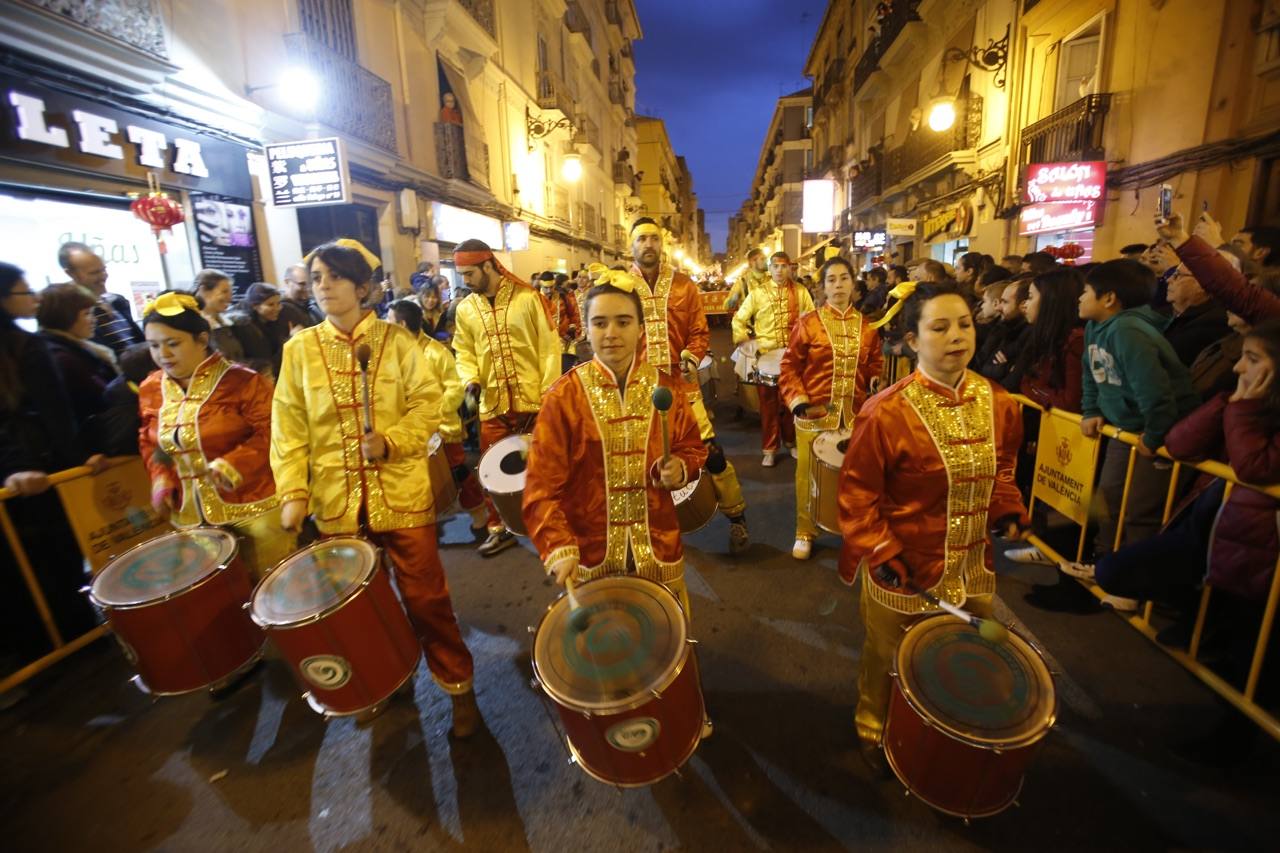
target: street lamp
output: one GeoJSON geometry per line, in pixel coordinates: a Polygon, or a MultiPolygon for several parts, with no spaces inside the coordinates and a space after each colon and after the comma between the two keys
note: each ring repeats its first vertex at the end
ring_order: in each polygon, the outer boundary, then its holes
{"type": "Polygon", "coordinates": [[[948,96],[942,96],[934,99],[930,106],[927,120],[929,128],[935,132],[942,132],[948,130],[954,125],[956,118],[955,98],[948,96]]]}
{"type": "Polygon", "coordinates": [[[569,183],[576,183],[581,179],[583,171],[581,156],[577,154],[565,154],[562,160],[561,169],[561,177],[569,183]]]}
{"type": "Polygon", "coordinates": [[[247,96],[251,96],[254,92],[270,89],[278,89],[282,100],[291,106],[310,113],[319,99],[321,87],[319,81],[313,72],[304,66],[292,65],[285,68],[274,83],[256,87],[246,86],[245,91],[247,96]]]}

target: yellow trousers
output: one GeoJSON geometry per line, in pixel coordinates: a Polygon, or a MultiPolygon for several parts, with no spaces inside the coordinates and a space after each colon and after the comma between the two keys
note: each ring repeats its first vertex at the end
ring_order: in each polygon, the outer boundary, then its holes
{"type": "Polygon", "coordinates": [[[263,577],[296,549],[296,534],[284,531],[281,526],[280,507],[246,520],[229,526],[238,537],[241,557],[255,581],[263,577]]]}
{"type": "Polygon", "coordinates": [[[811,478],[813,463],[813,442],[822,431],[801,427],[801,419],[797,419],[796,436],[797,462],[795,471],[796,521],[796,539],[813,540],[820,532],[813,519],[812,506],[812,487],[811,478]]]}
{"type": "MultiPolygon", "coordinates": [[[[721,512],[731,518],[744,513],[746,505],[741,486],[731,462],[726,459],[726,467],[724,471],[710,475],[721,512]]],[[[700,430],[700,435],[704,442],[714,440],[715,433],[699,389],[690,392],[688,397],[700,430]]]]}
{"type": "MultiPolygon", "coordinates": [[[[858,736],[862,741],[878,745],[881,740],[887,716],[892,686],[891,675],[899,642],[908,623],[921,617],[917,615],[900,613],[872,599],[868,593],[870,581],[864,568],[861,579],[860,609],[865,632],[858,683],[859,696],[855,714],[855,722],[858,736]]],[[[966,610],[980,617],[991,617],[993,605],[993,595],[970,595],[964,606],[966,610]]]]}

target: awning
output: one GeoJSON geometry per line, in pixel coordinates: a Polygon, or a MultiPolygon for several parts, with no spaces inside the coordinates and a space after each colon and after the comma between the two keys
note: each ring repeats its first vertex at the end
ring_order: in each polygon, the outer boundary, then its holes
{"type": "Polygon", "coordinates": [[[831,236],[816,244],[799,256],[796,262],[802,261],[814,255],[820,250],[838,238],[840,234],[834,234],[831,236]]]}

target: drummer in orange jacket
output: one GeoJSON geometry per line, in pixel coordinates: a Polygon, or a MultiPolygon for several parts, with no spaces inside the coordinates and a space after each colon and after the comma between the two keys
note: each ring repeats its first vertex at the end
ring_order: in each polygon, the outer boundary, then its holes
{"type": "Polygon", "coordinates": [[[966,368],[975,348],[975,329],[970,304],[951,284],[907,283],[894,289],[899,300],[885,316],[903,312],[906,343],[918,354],[918,368],[909,376],[871,398],[859,412],[841,471],[838,503],[844,545],[838,566],[841,579],[850,586],[861,573],[861,613],[865,631],[855,721],[863,755],[874,768],[882,769],[881,740],[889,704],[893,658],[904,624],[935,607],[915,592],[922,590],[982,617],[990,616],[996,583],[988,540],[993,531],[1011,538],[1031,525],[1013,476],[1023,430],[1019,407],[1005,390],[966,368]]]}
{"type": "Polygon", "coordinates": [[[606,575],[635,574],[665,584],[679,599],[688,615],[689,599],[683,576],[683,546],[671,492],[682,487],[704,462],[707,454],[682,383],[637,358],[637,346],[645,324],[634,275],[615,269],[600,276],[584,303],[594,357],[561,378],[546,396],[534,430],[526,474],[523,507],[525,523],[547,571],[561,585],[571,578],[579,583],[606,575]],[[659,386],[671,389],[673,401],[669,412],[670,456],[664,464],[661,419],[653,404],[653,392],[659,386]]]}
{"type": "MultiPolygon", "coordinates": [[[[749,339],[752,324],[761,355],[786,347],[792,331],[801,315],[815,309],[813,300],[808,291],[790,279],[791,260],[784,251],[771,255],[769,267],[771,279],[754,286],[734,315],[732,325],[734,345],[740,345],[749,339]]],[[[773,467],[784,443],[793,447],[795,439],[792,413],[784,408],[778,387],[761,384],[758,389],[760,406],[764,467],[773,467]]]]}
{"type": "Polygon", "coordinates": [[[852,306],[855,276],[851,262],[837,256],[824,263],[820,275],[826,299],[823,307],[803,315],[792,331],[783,360],[779,387],[786,407],[795,417],[798,458],[795,476],[796,502],[796,537],[792,557],[802,560],[809,558],[818,529],[813,518],[811,478],[814,440],[823,431],[842,431],[847,434],[868,393],[878,389],[883,363],[879,334],[867,319],[852,306]]]}
{"type": "Polygon", "coordinates": [[[267,458],[270,435],[272,387],[268,379],[244,367],[231,364],[209,346],[210,327],[195,296],[187,293],[167,292],[145,306],[142,323],[153,360],[161,369],[150,374],[137,390],[140,416],[139,449],[151,479],[153,506],[179,528],[201,525],[226,525],[241,536],[242,557],[254,576],[264,575],[295,548],[296,538],[281,530],[279,503],[267,458]]]}
{"type": "Polygon", "coordinates": [[[297,531],[309,513],[322,534],[331,536],[364,534],[387,553],[407,612],[421,641],[432,677],[453,700],[453,733],[460,738],[472,734],[481,721],[472,688],[473,660],[461,636],[438,554],[427,455],[427,438],[441,422],[441,388],[431,381],[423,354],[412,333],[383,321],[365,304],[378,258],[356,240],[343,239],[317,247],[307,260],[315,298],[327,319],[286,341],[273,407],[270,460],[282,503],[282,526],[297,531]],[[370,348],[367,382],[371,429],[364,429],[362,369],[356,354],[366,346],[370,348]]]}

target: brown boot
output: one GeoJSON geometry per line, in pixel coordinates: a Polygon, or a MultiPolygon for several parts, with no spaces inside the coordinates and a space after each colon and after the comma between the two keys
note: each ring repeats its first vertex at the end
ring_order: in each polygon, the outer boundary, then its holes
{"type": "Polygon", "coordinates": [[[452,718],[453,722],[452,731],[453,735],[458,738],[466,738],[474,734],[481,722],[481,715],[475,697],[474,691],[467,691],[466,693],[452,695],[452,718]]]}

